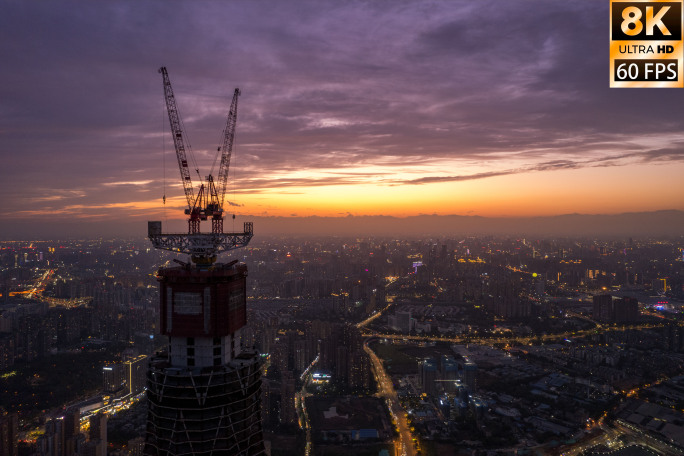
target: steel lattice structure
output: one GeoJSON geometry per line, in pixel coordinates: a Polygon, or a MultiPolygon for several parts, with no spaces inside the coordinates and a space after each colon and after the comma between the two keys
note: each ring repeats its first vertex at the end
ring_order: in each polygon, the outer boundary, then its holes
{"type": "Polygon", "coordinates": [[[197,233],[193,234],[177,233],[178,234],[166,233],[162,234],[160,228],[158,233],[154,233],[151,228],[148,236],[154,247],[158,249],[166,250],[178,253],[188,254],[195,258],[209,258],[216,257],[218,254],[246,246],[253,237],[253,226],[252,222],[244,222],[244,231],[241,233],[197,233]]]}
{"type": "Polygon", "coordinates": [[[153,359],[148,376],[148,392],[149,408],[145,454],[151,456],[252,456],[265,454],[262,433],[260,408],[261,362],[257,353],[245,351],[229,364],[197,370],[170,367],[164,358],[153,359]]]}

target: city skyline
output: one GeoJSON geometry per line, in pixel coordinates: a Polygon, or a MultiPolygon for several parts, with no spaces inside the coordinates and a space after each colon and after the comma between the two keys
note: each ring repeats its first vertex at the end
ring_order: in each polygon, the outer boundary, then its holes
{"type": "Polygon", "coordinates": [[[274,456],[325,454],[404,454],[473,454],[476,449],[510,453],[526,451],[588,455],[591,449],[630,447],[629,454],[681,455],[684,442],[684,330],[680,324],[684,292],[682,277],[682,239],[527,239],[504,236],[369,239],[351,237],[299,238],[285,237],[256,240],[240,252],[243,265],[224,264],[204,271],[170,262],[174,254],[151,248],[145,239],[0,242],[0,430],[20,450],[9,455],[88,455],[104,445],[110,453],[132,456],[162,453],[144,445],[145,439],[161,450],[172,438],[179,446],[192,437],[193,454],[200,453],[202,441],[213,444],[217,432],[202,433],[209,441],[188,435],[217,424],[208,408],[202,420],[193,420],[202,397],[214,412],[223,409],[225,388],[231,367],[247,366],[254,346],[265,364],[259,400],[257,383],[242,383],[252,393],[251,410],[260,403],[261,415],[264,446],[274,456]],[[194,328],[234,334],[233,320],[220,317],[234,299],[209,301],[229,285],[248,301],[235,309],[248,323],[239,330],[243,352],[227,364],[220,362],[240,346],[211,335],[181,336],[194,328]],[[152,360],[152,384],[142,393],[147,360],[152,360]],[[215,326],[204,311],[210,307],[224,324],[215,326]],[[167,433],[173,418],[186,432],[167,433]],[[237,279],[250,267],[247,282],[237,279]]]}
{"type": "Polygon", "coordinates": [[[70,234],[73,226],[96,237],[102,226],[129,226],[159,218],[181,228],[184,199],[163,103],[159,66],[167,65],[187,132],[203,176],[209,172],[234,87],[242,88],[228,198],[238,218],[384,216],[403,218],[426,214],[493,217],[523,217],[684,210],[684,170],[677,90],[611,90],[608,86],[608,2],[517,2],[345,3],[295,2],[173,4],[120,2],[104,6],[72,1],[72,8],[45,4],[7,3],[0,21],[0,54],[9,70],[0,74],[3,156],[10,165],[2,168],[1,236],[8,237],[51,225],[59,233],[70,234]]]}

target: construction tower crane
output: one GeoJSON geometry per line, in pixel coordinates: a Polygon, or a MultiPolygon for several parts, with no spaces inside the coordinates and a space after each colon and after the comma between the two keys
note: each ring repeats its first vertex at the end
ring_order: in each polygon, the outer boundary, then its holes
{"type": "Polygon", "coordinates": [[[223,140],[222,144],[218,149],[221,154],[221,159],[219,167],[218,178],[215,183],[211,173],[207,177],[207,181],[210,191],[210,200],[206,207],[206,213],[212,217],[212,233],[219,233],[223,232],[223,208],[228,178],[228,175],[235,133],[237,117],[238,98],[242,92],[236,87],[233,97],[226,124],[223,133],[223,140]]]}
{"type": "MultiPolygon", "coordinates": [[[[199,265],[211,265],[219,253],[245,246],[249,243],[253,234],[253,226],[251,222],[246,222],[242,233],[223,233],[224,205],[230,162],[235,134],[237,116],[238,98],[241,93],[239,89],[235,89],[222,138],[222,143],[217,149],[221,156],[217,180],[211,173],[205,177],[205,182],[200,181],[196,197],[194,190],[186,151],[191,153],[190,148],[186,147],[185,134],[166,67],[161,67],[158,72],[162,74],[165,101],[182,183],[188,206],[185,212],[188,217],[188,234],[162,234],[160,221],[148,222],[148,236],[156,248],[190,254],[193,262],[199,265]],[[212,228],[211,233],[200,233],[200,222],[211,218],[212,228]]],[[[194,172],[200,177],[199,169],[195,167],[194,172]]]]}
{"type": "MultiPolygon", "coordinates": [[[[183,131],[179,113],[176,104],[175,98],[168,74],[165,67],[161,67],[158,71],[162,74],[163,80],[164,96],[170,123],[171,132],[175,148],[183,186],[189,209],[186,213],[193,208],[193,204],[195,200],[191,177],[189,170],[183,131]]],[[[199,232],[199,224],[196,230],[193,229],[192,217],[191,215],[189,233],[199,232]]]]}

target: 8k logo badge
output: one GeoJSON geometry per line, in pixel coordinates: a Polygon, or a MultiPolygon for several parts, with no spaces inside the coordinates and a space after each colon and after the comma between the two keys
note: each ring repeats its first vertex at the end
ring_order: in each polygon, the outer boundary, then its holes
{"type": "Polygon", "coordinates": [[[615,1],[611,0],[610,29],[611,33],[610,52],[610,87],[684,87],[683,70],[683,40],[682,36],[683,22],[683,0],[667,1],[615,1]]]}

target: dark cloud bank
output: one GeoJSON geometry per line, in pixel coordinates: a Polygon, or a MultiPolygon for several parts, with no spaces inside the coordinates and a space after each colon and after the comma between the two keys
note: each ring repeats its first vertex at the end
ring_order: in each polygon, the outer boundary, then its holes
{"type": "MultiPolygon", "coordinates": [[[[583,1],[350,1],[206,1],[30,2],[11,0],[0,6],[0,155],[4,160],[0,169],[0,217],[5,218],[0,236],[52,225],[51,213],[68,216],[69,206],[88,207],[148,200],[163,192],[146,186],[105,186],[109,183],[146,180],[161,181],[164,114],[158,66],[168,66],[187,131],[197,152],[215,149],[234,86],[242,87],[236,149],[239,176],[246,192],[297,185],[311,186],[374,181],[374,177],[354,174],[360,166],[380,164],[388,171],[376,180],[392,185],[483,179],[509,174],[597,166],[618,168],[627,161],[682,164],[682,90],[609,90],[608,85],[608,1],[583,1]],[[415,178],[399,179],[392,174],[392,164],[437,162],[458,159],[492,168],[471,176],[452,169],[440,176],[415,174],[415,178]],[[328,180],[287,179],[284,173],[335,168],[341,173],[328,180]]],[[[328,232],[337,231],[341,220],[264,220],[264,226],[325,226],[328,232]]],[[[355,225],[382,226],[370,218],[338,229],[364,233],[355,225]]],[[[468,218],[447,226],[476,228],[468,218]]],[[[94,224],[73,222],[78,232],[94,224]]],[[[395,226],[412,226],[409,218],[395,222],[395,226]]],[[[500,226],[524,227],[508,221],[500,226]]]]}

